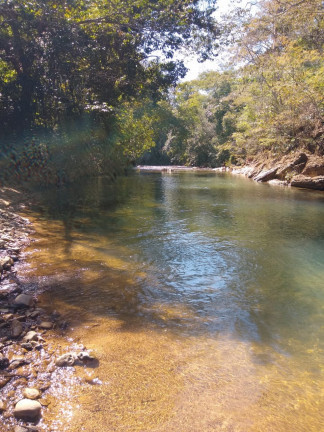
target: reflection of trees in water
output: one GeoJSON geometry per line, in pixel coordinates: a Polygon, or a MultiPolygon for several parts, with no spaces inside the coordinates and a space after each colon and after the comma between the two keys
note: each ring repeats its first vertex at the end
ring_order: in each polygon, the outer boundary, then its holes
{"type": "MultiPolygon", "coordinates": [[[[312,263],[313,255],[323,256],[323,204],[318,194],[276,189],[227,176],[185,174],[181,175],[142,174],[120,179],[113,185],[103,178],[91,179],[83,184],[44,194],[43,207],[46,217],[63,221],[67,255],[73,240],[71,230],[95,232],[102,237],[113,238],[115,246],[129,249],[129,255],[136,254],[135,265],[146,268],[148,276],[139,282],[134,280],[135,272],[125,269],[125,281],[117,284],[124,279],[120,272],[116,272],[102,264],[99,271],[107,275],[106,281],[98,280],[93,288],[99,298],[111,305],[111,297],[104,300],[106,286],[111,286],[119,307],[117,313],[125,318],[125,324],[136,318],[143,326],[153,323],[159,328],[167,327],[182,332],[208,332],[212,335],[226,332],[237,338],[277,350],[292,351],[292,345],[310,347],[321,336],[319,328],[324,324],[319,312],[323,303],[320,294],[321,274],[320,259],[312,263]],[[116,282],[116,291],[110,284],[110,278],[116,282]],[[88,220],[87,225],[82,225],[82,217],[88,220]],[[309,278],[309,265],[313,274],[309,278]],[[134,282],[127,282],[127,277],[134,282]]],[[[77,297],[69,297],[69,302],[77,301],[77,297]]],[[[91,262],[92,269],[97,265],[91,262]]]]}

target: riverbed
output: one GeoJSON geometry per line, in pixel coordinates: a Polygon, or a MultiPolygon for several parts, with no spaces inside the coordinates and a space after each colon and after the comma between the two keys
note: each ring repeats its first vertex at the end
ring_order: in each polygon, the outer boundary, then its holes
{"type": "Polygon", "coordinates": [[[324,429],[324,351],[324,197],[322,192],[272,187],[226,174],[207,172],[144,172],[121,178],[113,185],[104,178],[92,179],[84,184],[50,193],[29,215],[37,232],[35,241],[28,249],[23,278],[42,292],[39,303],[59,312],[68,324],[66,336],[73,343],[81,343],[94,352],[99,361],[99,367],[91,369],[76,368],[77,381],[56,388],[57,403],[44,413],[44,420],[53,431],[68,432],[91,431],[194,432],[224,431],[244,432],[319,431],[324,429]]]}

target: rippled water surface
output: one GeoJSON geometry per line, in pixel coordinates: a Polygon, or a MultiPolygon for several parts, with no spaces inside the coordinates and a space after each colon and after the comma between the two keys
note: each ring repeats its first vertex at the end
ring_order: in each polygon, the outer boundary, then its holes
{"type": "Polygon", "coordinates": [[[96,351],[100,361],[99,369],[79,372],[103,384],[91,385],[84,380],[78,391],[78,397],[69,412],[68,422],[64,422],[64,401],[59,405],[52,425],[59,424],[60,431],[153,431],[160,432],[259,431],[323,431],[324,424],[324,194],[319,192],[275,188],[231,176],[211,173],[142,173],[121,179],[113,187],[102,177],[74,190],[50,194],[44,211],[35,215],[38,239],[30,250],[28,275],[46,288],[41,301],[62,313],[71,324],[70,335],[96,351]]]}

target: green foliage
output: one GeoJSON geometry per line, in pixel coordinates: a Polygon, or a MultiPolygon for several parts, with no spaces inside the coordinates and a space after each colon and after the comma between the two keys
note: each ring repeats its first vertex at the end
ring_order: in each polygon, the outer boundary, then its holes
{"type": "Polygon", "coordinates": [[[68,157],[59,158],[60,151],[49,151],[50,159],[81,167],[80,172],[88,172],[86,160],[81,162],[80,155],[86,155],[89,147],[91,156],[98,147],[99,154],[88,164],[95,166],[104,158],[103,153],[107,152],[107,157],[120,160],[124,157],[126,163],[132,161],[152,146],[153,133],[150,129],[153,120],[145,113],[139,114],[137,105],[146,99],[156,102],[164,97],[168,91],[186,71],[182,62],[172,58],[180,48],[193,52],[199,48],[202,59],[213,56],[219,31],[212,16],[214,0],[207,2],[205,8],[200,8],[200,0],[163,0],[158,2],[154,0],[100,0],[94,1],[68,0],[4,0],[0,2],[0,120],[1,126],[0,137],[2,149],[11,140],[23,143],[27,132],[36,137],[35,142],[40,142],[39,131],[46,131],[51,147],[56,148],[54,136],[64,134],[62,144],[68,157]],[[66,124],[76,125],[85,118],[90,118],[92,127],[97,132],[83,130],[82,138],[78,133],[65,137],[66,124]],[[157,60],[156,51],[164,55],[165,61],[157,60]],[[104,143],[99,146],[99,138],[104,143]]]}
{"type": "Polygon", "coordinates": [[[172,160],[192,165],[214,166],[237,162],[261,152],[268,152],[275,156],[285,154],[298,148],[324,154],[324,8],[321,0],[302,0],[296,3],[291,0],[265,0],[258,2],[258,11],[251,14],[248,8],[244,10],[237,8],[223,25],[229,30],[229,39],[232,45],[234,71],[222,73],[215,72],[204,74],[197,80],[179,85],[175,93],[172,109],[185,126],[186,132],[180,141],[174,138],[166,149],[172,160]]]}
{"type": "Polygon", "coordinates": [[[164,134],[165,142],[164,146],[160,146],[160,155],[166,154],[172,163],[177,163],[195,166],[213,167],[223,165],[231,156],[229,140],[236,128],[235,107],[232,106],[232,99],[230,95],[234,90],[236,84],[232,73],[209,72],[204,74],[197,80],[180,84],[173,94],[168,106],[164,105],[169,114],[169,132],[164,134]]]}
{"type": "Polygon", "coordinates": [[[209,43],[205,45],[202,56],[207,58],[214,49],[213,39],[218,33],[211,15],[212,7],[204,11],[199,8],[197,0],[184,1],[168,0],[107,1],[85,2],[81,0],[32,0],[28,2],[21,0],[7,0],[0,3],[0,72],[1,114],[26,128],[35,125],[53,127],[68,115],[72,118],[84,112],[86,106],[104,102],[111,106],[116,106],[122,100],[135,96],[151,95],[157,98],[185,72],[183,64],[172,60],[174,52],[184,46],[194,48],[199,38],[198,30],[204,38],[208,37],[209,43]],[[164,62],[153,61],[151,55],[156,50],[162,51],[168,60],[164,62]]]}
{"type": "Polygon", "coordinates": [[[275,154],[284,154],[299,147],[312,151],[323,151],[324,113],[324,62],[323,58],[324,38],[324,11],[322,2],[315,0],[305,0],[297,4],[289,0],[281,2],[271,0],[260,2],[258,14],[253,17],[245,16],[244,26],[241,21],[233,30],[238,36],[234,61],[243,60],[247,63],[239,71],[241,81],[235,103],[245,106],[237,118],[237,131],[233,135],[238,152],[243,148],[246,154],[254,154],[265,149],[270,150],[275,154]]]}

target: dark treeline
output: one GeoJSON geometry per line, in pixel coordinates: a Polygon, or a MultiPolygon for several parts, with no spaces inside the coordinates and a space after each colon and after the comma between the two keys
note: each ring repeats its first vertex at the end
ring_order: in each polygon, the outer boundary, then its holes
{"type": "Polygon", "coordinates": [[[157,103],[186,71],[181,61],[174,60],[174,54],[181,49],[191,52],[198,52],[202,61],[214,54],[219,31],[212,17],[215,1],[183,0],[134,0],[130,1],[104,0],[86,1],[82,0],[5,0],[0,3],[0,106],[1,172],[14,169],[18,176],[40,175],[48,181],[64,181],[64,177],[76,178],[81,174],[96,172],[112,172],[114,167],[122,166],[134,160],[146,149],[154,145],[152,129],[152,111],[157,103]]]}

